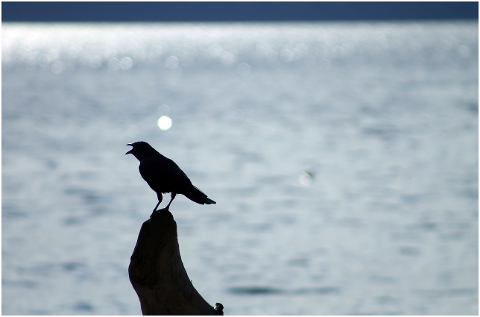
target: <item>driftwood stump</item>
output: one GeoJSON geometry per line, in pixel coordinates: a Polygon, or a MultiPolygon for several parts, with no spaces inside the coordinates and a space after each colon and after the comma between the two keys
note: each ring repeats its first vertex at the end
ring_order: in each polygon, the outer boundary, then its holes
{"type": "Polygon", "coordinates": [[[163,209],[152,213],[150,219],[144,222],[141,228],[135,248],[131,257],[129,268],[129,274],[130,280],[139,298],[143,315],[223,315],[223,306],[217,302],[215,308],[210,306],[196,290],[193,286],[188,276],[181,260],[177,236],[177,226],[172,214],[163,209]]]}

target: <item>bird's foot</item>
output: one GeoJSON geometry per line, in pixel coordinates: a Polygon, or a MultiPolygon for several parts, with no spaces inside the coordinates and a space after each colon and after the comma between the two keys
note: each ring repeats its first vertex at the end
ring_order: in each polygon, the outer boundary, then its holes
{"type": "Polygon", "coordinates": [[[155,215],[159,215],[165,211],[169,211],[164,208],[161,209],[155,209],[150,216],[150,218],[154,217],[155,215]]]}
{"type": "Polygon", "coordinates": [[[168,205],[167,207],[165,207],[161,209],[157,209],[153,211],[153,213],[157,212],[158,213],[165,211],[169,211],[168,205]]]}

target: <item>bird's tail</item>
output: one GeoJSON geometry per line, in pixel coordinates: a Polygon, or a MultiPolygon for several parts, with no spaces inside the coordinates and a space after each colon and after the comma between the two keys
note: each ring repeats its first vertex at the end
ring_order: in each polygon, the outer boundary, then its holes
{"type": "Polygon", "coordinates": [[[185,193],[184,194],[186,197],[195,202],[199,204],[216,204],[216,202],[208,198],[206,194],[205,194],[196,187],[194,186],[193,185],[192,189],[185,193]]]}

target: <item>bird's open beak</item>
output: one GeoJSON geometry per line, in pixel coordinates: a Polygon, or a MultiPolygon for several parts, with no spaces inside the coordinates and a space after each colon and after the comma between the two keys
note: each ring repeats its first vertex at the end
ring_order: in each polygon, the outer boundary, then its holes
{"type": "MultiPolygon", "coordinates": [[[[130,154],[132,154],[133,148],[131,150],[125,153],[125,155],[130,154]]],[[[127,146],[134,146],[132,145],[134,144],[131,143],[127,144],[127,146]]]]}

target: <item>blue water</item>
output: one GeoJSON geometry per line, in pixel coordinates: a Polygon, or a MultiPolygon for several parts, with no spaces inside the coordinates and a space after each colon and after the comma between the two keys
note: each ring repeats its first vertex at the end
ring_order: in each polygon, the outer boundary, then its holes
{"type": "Polygon", "coordinates": [[[222,302],[228,315],[339,314],[478,314],[478,24],[473,22],[391,23],[152,24],[2,24],[2,314],[106,315],[141,314],[138,298],[129,281],[127,269],[141,224],[148,219],[157,197],[139,175],[135,157],[125,155],[128,142],[145,140],[180,166],[197,186],[218,203],[204,207],[178,195],[171,208],[177,222],[181,256],[195,287],[209,303],[222,302]],[[169,117],[173,125],[164,131],[156,123],[161,116],[169,117]]]}

